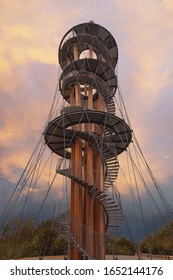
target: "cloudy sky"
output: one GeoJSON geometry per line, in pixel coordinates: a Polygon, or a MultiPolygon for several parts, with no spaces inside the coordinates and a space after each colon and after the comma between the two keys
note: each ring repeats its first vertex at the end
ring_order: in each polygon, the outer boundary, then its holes
{"type": "Polygon", "coordinates": [[[173,166],[173,149],[172,145],[173,133],[173,78],[173,0],[92,0],[85,1],[73,0],[69,1],[57,0],[16,0],[12,1],[0,0],[0,33],[1,37],[0,50],[0,110],[1,114],[0,121],[0,214],[31,154],[43,129],[52,101],[58,78],[58,68],[57,49],[63,35],[73,26],[83,22],[93,21],[103,26],[111,32],[117,42],[119,50],[118,75],[120,87],[132,125],[142,149],[158,182],[162,185],[167,196],[172,198],[173,166]]]}

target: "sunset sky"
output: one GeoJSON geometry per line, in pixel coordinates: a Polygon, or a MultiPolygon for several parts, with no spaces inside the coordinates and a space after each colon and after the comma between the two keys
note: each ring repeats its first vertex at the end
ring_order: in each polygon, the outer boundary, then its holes
{"type": "Polygon", "coordinates": [[[1,37],[0,50],[0,110],[1,114],[0,121],[0,213],[5,205],[31,154],[43,129],[53,99],[58,77],[58,65],[57,50],[62,36],[73,26],[83,22],[93,21],[103,26],[111,32],[117,42],[119,51],[118,72],[118,79],[128,114],[137,137],[143,151],[155,176],[162,187],[167,197],[173,197],[173,88],[173,0],[92,0],[85,1],[73,0],[69,1],[59,0],[16,0],[12,1],[0,0],[0,33],[1,37]]]}

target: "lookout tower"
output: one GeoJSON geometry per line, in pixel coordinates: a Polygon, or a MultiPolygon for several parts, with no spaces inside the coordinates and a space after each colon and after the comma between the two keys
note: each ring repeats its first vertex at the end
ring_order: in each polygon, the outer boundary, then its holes
{"type": "Polygon", "coordinates": [[[117,87],[117,78],[115,74],[115,68],[117,64],[118,56],[118,48],[115,40],[109,31],[103,27],[91,21],[74,26],[64,35],[60,44],[58,53],[59,61],[62,72],[59,81],[59,90],[66,103],[59,116],[48,123],[44,134],[46,143],[52,151],[64,159],[66,159],[66,168],[56,168],[58,173],[71,179],[71,190],[70,207],[69,212],[61,216],[58,221],[58,225],[66,219],[66,231],[69,237],[69,259],[105,259],[105,243],[106,237],[114,234],[122,219],[121,205],[119,199],[112,199],[109,195],[109,190],[116,179],[119,167],[117,156],[127,148],[131,141],[131,130],[124,120],[117,116],[114,100],[117,87]]]}

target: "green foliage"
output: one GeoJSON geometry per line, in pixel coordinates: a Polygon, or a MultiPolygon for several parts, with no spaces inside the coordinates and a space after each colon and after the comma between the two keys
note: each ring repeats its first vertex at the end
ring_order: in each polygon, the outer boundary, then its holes
{"type": "Polygon", "coordinates": [[[5,226],[0,241],[0,259],[15,259],[29,257],[39,257],[41,258],[46,255],[66,255],[67,242],[63,238],[59,236],[55,230],[52,225],[52,221],[42,222],[39,226],[34,226],[34,222],[32,218],[28,218],[28,219],[22,222],[18,220],[13,221],[10,225],[8,224],[5,226]]]}
{"type": "Polygon", "coordinates": [[[157,254],[169,255],[173,255],[173,224],[171,223],[169,223],[158,230],[154,233],[150,235],[143,240],[140,245],[141,251],[142,253],[157,254]]]}
{"type": "MultiPolygon", "coordinates": [[[[30,217],[26,220],[21,222],[21,221],[17,219],[12,222],[4,227],[0,240],[0,259],[14,259],[30,257],[37,257],[41,258],[47,255],[51,256],[56,255],[66,255],[67,251],[67,241],[60,236],[52,225],[52,221],[49,220],[38,225],[34,225],[34,220],[30,217]]],[[[152,254],[158,254],[173,255],[173,223],[170,223],[165,226],[161,228],[154,233],[144,239],[139,245],[141,253],[152,254]]],[[[109,255],[115,254],[116,255],[134,255],[136,251],[135,250],[135,244],[130,240],[124,237],[117,238],[113,238],[107,242],[106,247],[106,254],[109,255]]]]}
{"type": "Polygon", "coordinates": [[[112,254],[113,252],[114,251],[116,255],[133,255],[135,254],[135,250],[134,245],[132,241],[124,237],[120,237],[118,238],[112,238],[108,243],[106,247],[106,254],[112,254]]]}
{"type": "Polygon", "coordinates": [[[107,244],[106,251],[107,254],[112,254],[114,250],[116,255],[134,255],[139,249],[140,248],[141,253],[147,254],[160,255],[173,255],[173,223],[170,223],[162,227],[154,233],[145,238],[144,239],[140,244],[139,243],[138,249],[136,244],[135,244],[130,240],[124,237],[122,237],[115,239],[111,239],[111,241],[107,244]],[[111,248],[113,247],[114,249],[111,248]]]}

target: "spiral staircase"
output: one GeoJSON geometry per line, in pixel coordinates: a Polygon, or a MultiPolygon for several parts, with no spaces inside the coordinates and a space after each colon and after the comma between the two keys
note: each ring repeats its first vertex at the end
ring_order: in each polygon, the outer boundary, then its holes
{"type": "Polygon", "coordinates": [[[68,105],[63,108],[60,115],[48,123],[44,135],[46,143],[51,150],[62,158],[66,160],[66,166],[58,165],[57,172],[71,180],[71,194],[70,209],[55,219],[55,225],[57,230],[61,230],[68,237],[70,250],[69,259],[105,259],[105,244],[106,238],[115,235],[115,232],[122,220],[122,213],[120,200],[118,192],[112,198],[110,194],[112,186],[118,175],[119,166],[117,156],[126,150],[131,141],[131,130],[124,120],[115,115],[116,111],[114,100],[117,87],[117,78],[115,74],[115,68],[117,64],[118,56],[118,51],[116,42],[110,32],[103,27],[93,22],[87,22],[75,26],[68,31],[63,37],[59,47],[59,63],[62,69],[62,73],[59,80],[59,89],[62,96],[68,105]]]}

